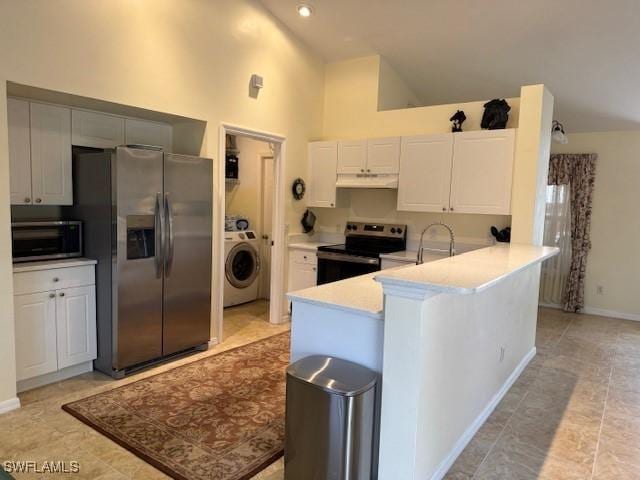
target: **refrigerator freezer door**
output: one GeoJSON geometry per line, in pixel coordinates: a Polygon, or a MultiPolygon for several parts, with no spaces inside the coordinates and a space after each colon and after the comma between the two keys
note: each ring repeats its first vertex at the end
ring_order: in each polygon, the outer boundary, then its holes
{"type": "Polygon", "coordinates": [[[212,217],[212,161],[209,159],[169,154],[164,154],[165,216],[166,233],[164,242],[165,252],[163,356],[206,343],[210,340],[212,217]]]}
{"type": "Polygon", "coordinates": [[[117,185],[117,256],[117,273],[114,277],[114,291],[117,296],[117,311],[113,314],[115,343],[114,348],[113,368],[118,370],[162,356],[162,309],[163,281],[161,272],[162,258],[162,227],[158,219],[163,217],[162,207],[163,177],[163,152],[143,149],[119,147],[115,154],[117,185]]]}

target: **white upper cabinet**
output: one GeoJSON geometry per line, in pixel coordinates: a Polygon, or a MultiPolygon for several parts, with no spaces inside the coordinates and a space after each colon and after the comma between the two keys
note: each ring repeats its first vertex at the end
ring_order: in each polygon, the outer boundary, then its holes
{"type": "Polygon", "coordinates": [[[338,155],[338,143],[334,141],[310,142],[308,148],[308,174],[309,178],[308,185],[308,206],[334,208],[336,201],[336,179],[338,155]]]}
{"type": "Polygon", "coordinates": [[[354,174],[365,173],[367,166],[367,140],[352,140],[350,141],[338,141],[338,153],[337,174],[354,174]]]}
{"type": "Polygon", "coordinates": [[[449,201],[453,147],[453,136],[448,134],[402,137],[397,209],[403,211],[440,212],[449,210],[449,201]]]}
{"type": "Polygon", "coordinates": [[[125,143],[125,119],[121,117],[88,111],[78,110],[72,110],[72,145],[98,148],[114,148],[125,143]]]}
{"type": "Polygon", "coordinates": [[[33,203],[43,205],[69,205],[73,204],[72,185],[71,119],[71,112],[69,108],[36,103],[30,103],[30,110],[32,187],[33,203]]]}
{"type": "Polygon", "coordinates": [[[163,151],[171,153],[173,137],[171,125],[162,123],[127,118],[125,122],[125,143],[129,145],[133,144],[142,145],[148,145],[162,147],[163,151]]]}
{"type": "Polygon", "coordinates": [[[399,169],[400,147],[400,137],[388,137],[386,138],[371,139],[367,140],[367,165],[366,169],[367,173],[376,174],[398,174],[399,169]]]}
{"type": "Polygon", "coordinates": [[[461,213],[501,214],[506,215],[511,214],[511,193],[516,131],[515,129],[464,132],[454,134],[454,149],[450,204],[451,211],[461,213]]]}
{"type": "Polygon", "coordinates": [[[18,205],[32,205],[31,164],[30,121],[29,102],[11,98],[7,98],[8,112],[9,159],[10,165],[10,188],[11,204],[18,205]]]}
{"type": "Polygon", "coordinates": [[[399,168],[400,146],[400,137],[388,137],[374,139],[342,141],[338,142],[338,161],[337,174],[397,174],[399,168]]]}

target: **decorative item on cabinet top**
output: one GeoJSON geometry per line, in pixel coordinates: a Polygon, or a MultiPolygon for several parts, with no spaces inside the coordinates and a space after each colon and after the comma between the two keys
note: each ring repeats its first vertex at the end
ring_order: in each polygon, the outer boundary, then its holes
{"type": "Polygon", "coordinates": [[[453,133],[458,132],[462,132],[462,125],[466,119],[467,118],[463,110],[457,110],[455,114],[449,119],[452,123],[452,130],[451,130],[453,133]]]}
{"type": "Polygon", "coordinates": [[[508,121],[508,113],[511,108],[504,99],[494,99],[484,104],[484,111],[481,123],[481,128],[490,130],[505,129],[508,121]]]}

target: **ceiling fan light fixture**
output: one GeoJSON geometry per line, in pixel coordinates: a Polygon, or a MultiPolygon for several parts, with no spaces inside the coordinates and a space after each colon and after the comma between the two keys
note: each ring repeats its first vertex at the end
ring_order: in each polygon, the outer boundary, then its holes
{"type": "Polygon", "coordinates": [[[551,136],[553,140],[557,143],[562,144],[568,144],[568,139],[565,133],[563,125],[559,121],[553,120],[551,136]]]}
{"type": "Polygon", "coordinates": [[[313,13],[313,10],[311,6],[307,4],[301,4],[297,6],[297,11],[300,16],[304,18],[310,17],[313,13]]]}

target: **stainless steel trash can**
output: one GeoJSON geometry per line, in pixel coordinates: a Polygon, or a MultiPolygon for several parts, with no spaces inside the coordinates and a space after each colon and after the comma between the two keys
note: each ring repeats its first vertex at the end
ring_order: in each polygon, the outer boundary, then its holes
{"type": "Polygon", "coordinates": [[[341,359],[317,355],[304,358],[290,365],[287,370],[286,405],[285,480],[371,480],[376,469],[374,465],[376,402],[377,373],[363,366],[341,359]]]}

